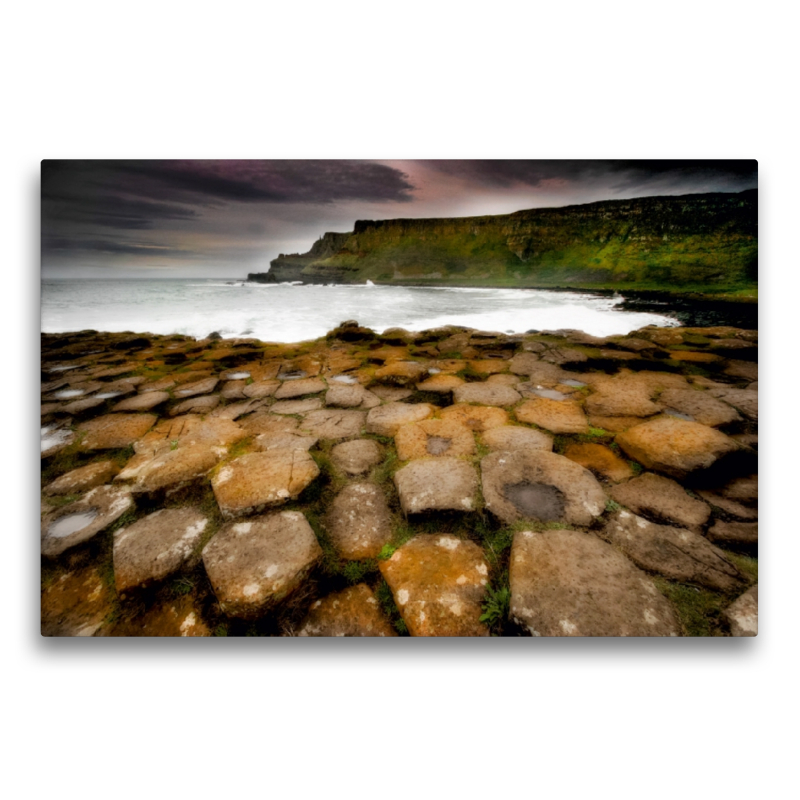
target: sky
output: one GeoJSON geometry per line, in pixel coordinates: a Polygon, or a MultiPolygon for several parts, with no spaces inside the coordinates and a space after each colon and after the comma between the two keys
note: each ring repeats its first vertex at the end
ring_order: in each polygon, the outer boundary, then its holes
{"type": "Polygon", "coordinates": [[[356,219],[448,217],[502,214],[530,208],[563,206],[601,200],[720,191],[735,192],[757,187],[757,161],[681,161],[391,160],[379,161],[337,160],[75,161],[42,161],[41,207],[42,279],[208,277],[245,278],[249,272],[265,272],[280,253],[305,253],[325,231],[350,232],[356,219]]]}

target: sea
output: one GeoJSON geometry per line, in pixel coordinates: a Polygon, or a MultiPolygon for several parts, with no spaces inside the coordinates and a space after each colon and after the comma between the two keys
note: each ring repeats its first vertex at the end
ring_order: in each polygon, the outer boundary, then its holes
{"type": "Polygon", "coordinates": [[[121,280],[74,279],[41,281],[41,332],[52,333],[84,330],[187,335],[201,339],[216,331],[223,337],[252,337],[269,342],[298,342],[319,338],[345,320],[354,320],[378,332],[397,326],[412,331],[453,324],[481,330],[514,333],[575,328],[596,336],[621,335],[651,324],[664,327],[678,325],[677,320],[662,314],[620,309],[623,298],[582,293],[499,288],[403,287],[398,286],[261,284],[225,279],[121,280]]]}

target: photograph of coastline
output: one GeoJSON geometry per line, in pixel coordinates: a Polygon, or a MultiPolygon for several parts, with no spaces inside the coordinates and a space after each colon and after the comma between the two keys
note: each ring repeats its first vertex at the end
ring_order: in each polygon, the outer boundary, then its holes
{"type": "Polygon", "coordinates": [[[756,161],[385,161],[43,161],[41,179],[41,631],[43,636],[600,636],[755,636],[758,629],[758,169],[756,161]]]}

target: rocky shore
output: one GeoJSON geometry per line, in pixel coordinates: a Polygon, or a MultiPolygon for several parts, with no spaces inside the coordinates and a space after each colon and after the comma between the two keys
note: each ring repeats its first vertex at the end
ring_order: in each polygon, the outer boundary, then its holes
{"type": "Polygon", "coordinates": [[[757,553],[758,333],[736,328],[655,328],[601,339],[576,331],[534,331],[518,336],[453,327],[416,332],[395,329],[379,334],[348,321],[319,340],[290,345],[235,339],[85,332],[42,336],[41,631],[46,636],[178,636],[239,635],[334,636],[749,636],[757,633],[757,553]]]}

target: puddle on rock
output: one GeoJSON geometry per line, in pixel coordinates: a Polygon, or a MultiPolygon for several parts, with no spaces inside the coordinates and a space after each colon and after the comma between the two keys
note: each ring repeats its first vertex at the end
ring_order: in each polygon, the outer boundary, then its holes
{"type": "Polygon", "coordinates": [[[53,373],[57,373],[77,369],[79,368],[78,365],[68,365],[66,366],[58,366],[48,369],[48,372],[53,373]]]}
{"type": "Polygon", "coordinates": [[[44,433],[41,439],[41,452],[44,452],[55,446],[63,444],[68,441],[71,435],[71,431],[68,429],[61,429],[55,431],[44,433]]]}
{"type": "Polygon", "coordinates": [[[337,375],[331,378],[332,381],[344,384],[354,384],[358,383],[358,379],[350,375],[342,374],[341,375],[337,375]]]}
{"type": "Polygon", "coordinates": [[[62,516],[49,526],[47,536],[53,538],[63,538],[79,531],[85,528],[94,521],[98,514],[98,510],[93,508],[83,512],[62,516]]]}
{"type": "Polygon", "coordinates": [[[507,484],[503,486],[503,494],[517,509],[523,516],[544,522],[555,521],[562,519],[565,511],[565,501],[563,492],[554,486],[526,481],[514,484],[507,484]]]}
{"type": "Polygon", "coordinates": [[[428,369],[429,374],[437,374],[441,372],[441,369],[433,367],[432,367],[428,369]]]}
{"type": "Polygon", "coordinates": [[[449,438],[436,436],[431,436],[427,438],[426,450],[431,455],[440,455],[446,452],[450,447],[453,441],[449,438]]]}
{"type": "Polygon", "coordinates": [[[553,389],[548,389],[537,385],[536,387],[530,390],[530,393],[536,396],[560,401],[568,399],[568,395],[553,389]]]}
{"type": "Polygon", "coordinates": [[[60,399],[64,399],[76,397],[83,395],[85,393],[84,390],[78,389],[70,389],[68,390],[62,390],[55,393],[54,397],[60,399]]]}
{"type": "Polygon", "coordinates": [[[567,379],[561,382],[568,386],[580,388],[584,387],[588,384],[574,379],[567,379]]]}
{"type": "Polygon", "coordinates": [[[695,422],[696,420],[691,416],[673,409],[667,408],[664,413],[667,415],[683,420],[695,422]]]}
{"type": "Polygon", "coordinates": [[[251,373],[246,371],[239,372],[229,373],[227,376],[227,380],[244,380],[251,377],[251,373]]]}
{"type": "Polygon", "coordinates": [[[307,372],[300,370],[298,371],[278,374],[277,378],[282,381],[299,379],[307,377],[307,372]]]}
{"type": "Polygon", "coordinates": [[[116,391],[109,391],[94,395],[94,398],[99,399],[109,399],[114,398],[124,393],[116,391]]]}

